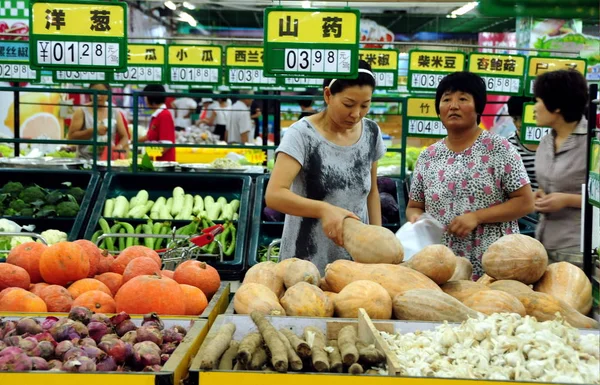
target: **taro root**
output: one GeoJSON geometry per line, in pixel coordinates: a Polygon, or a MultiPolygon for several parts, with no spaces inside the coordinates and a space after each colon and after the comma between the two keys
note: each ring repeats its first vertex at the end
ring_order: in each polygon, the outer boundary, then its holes
{"type": "Polygon", "coordinates": [[[50,329],[55,323],[59,321],[60,320],[56,317],[52,316],[47,316],[44,321],[42,321],[41,325],[43,330],[46,331],[50,329]]]}
{"type": "Polygon", "coordinates": [[[53,346],[56,346],[57,343],[49,332],[45,331],[41,333],[39,333],[33,336],[38,342],[45,341],[47,341],[53,344],[53,346]]]}
{"type": "Polygon", "coordinates": [[[14,352],[14,353],[1,356],[0,359],[0,371],[28,371],[32,370],[32,363],[31,358],[24,353],[20,353],[14,352]]]}
{"type": "Polygon", "coordinates": [[[99,343],[105,335],[109,333],[109,329],[107,325],[105,323],[98,321],[91,321],[88,325],[88,331],[91,338],[97,343],[99,343]]]}
{"type": "Polygon", "coordinates": [[[148,313],[143,316],[142,326],[156,327],[160,330],[164,330],[164,325],[157,313],[148,313]]]}
{"type": "Polygon", "coordinates": [[[107,356],[103,359],[98,361],[96,365],[96,371],[103,372],[116,371],[117,369],[117,365],[113,357],[109,356],[107,356]]]}
{"type": "Polygon", "coordinates": [[[130,331],[126,333],[120,339],[124,341],[133,345],[134,344],[137,342],[137,331],[130,331]]]}
{"type": "Polygon", "coordinates": [[[133,321],[129,320],[125,320],[117,325],[115,328],[116,332],[119,337],[121,337],[130,331],[135,331],[137,328],[133,321]]]}
{"type": "Polygon", "coordinates": [[[153,342],[149,341],[145,341],[136,344],[133,346],[133,350],[134,354],[133,359],[134,362],[137,367],[144,367],[148,366],[159,365],[161,361],[161,352],[159,346],[153,342]]]}
{"type": "Polygon", "coordinates": [[[34,335],[43,332],[42,327],[37,320],[29,317],[26,317],[21,319],[17,322],[16,329],[18,335],[22,335],[26,334],[30,335],[34,335]]]}
{"type": "Polygon", "coordinates": [[[83,346],[82,349],[87,357],[94,359],[97,363],[98,360],[104,359],[107,355],[104,351],[96,347],[92,346],[83,346]]]}
{"type": "Polygon", "coordinates": [[[115,326],[116,326],[123,322],[124,321],[129,320],[132,318],[125,312],[121,312],[117,314],[110,318],[110,320],[114,327],[115,326]]]}
{"type": "Polygon", "coordinates": [[[163,331],[163,342],[166,343],[172,342],[177,343],[181,342],[183,340],[184,334],[182,334],[175,328],[171,328],[163,331]]]}
{"type": "Polygon", "coordinates": [[[87,308],[82,306],[78,306],[72,308],[68,316],[69,319],[80,322],[86,325],[90,322],[93,312],[87,308]]]}
{"type": "Polygon", "coordinates": [[[132,352],[133,350],[131,344],[126,343],[118,339],[107,341],[103,341],[97,346],[102,350],[114,359],[117,364],[121,364],[123,363],[132,356],[132,352]]]}
{"type": "Polygon", "coordinates": [[[47,360],[52,358],[55,354],[55,350],[54,346],[51,342],[47,341],[40,341],[34,349],[29,351],[27,354],[30,356],[35,356],[43,358],[47,360]]]}
{"type": "MultiPolygon", "coordinates": [[[[89,322],[99,322],[103,323],[109,327],[112,328],[112,323],[110,317],[109,317],[102,313],[94,313],[91,318],[89,322]]],[[[88,327],[89,329],[89,324],[88,327]]]]}
{"type": "Polygon", "coordinates": [[[158,329],[154,327],[144,326],[137,329],[137,335],[136,342],[140,342],[149,341],[153,342],[158,345],[161,345],[163,342],[163,333],[158,329]]]}
{"type": "Polygon", "coordinates": [[[31,357],[32,367],[33,370],[37,370],[44,371],[49,370],[49,366],[47,361],[44,358],[40,357],[31,357]]]}
{"type": "Polygon", "coordinates": [[[177,344],[172,342],[168,343],[164,343],[161,347],[161,352],[164,354],[172,354],[175,350],[177,348],[177,344]]]}
{"type": "Polygon", "coordinates": [[[96,371],[96,366],[93,359],[84,356],[80,356],[66,361],[63,365],[62,370],[68,372],[92,372],[96,371]]]}
{"type": "Polygon", "coordinates": [[[62,370],[63,363],[61,361],[57,360],[52,360],[48,361],[48,366],[49,370],[54,371],[58,371],[62,370]]]}
{"type": "Polygon", "coordinates": [[[93,338],[87,337],[80,340],[79,340],[77,345],[82,347],[84,346],[88,346],[97,347],[97,343],[96,342],[93,338]]]}
{"type": "Polygon", "coordinates": [[[81,357],[86,355],[83,349],[79,347],[74,347],[65,352],[63,357],[63,361],[66,361],[75,358],[81,357]]]}
{"type": "Polygon", "coordinates": [[[65,353],[74,347],[73,343],[69,340],[65,340],[57,344],[56,348],[55,349],[55,354],[57,358],[62,360],[64,356],[65,353]]]}
{"type": "Polygon", "coordinates": [[[32,350],[37,347],[38,343],[38,341],[33,337],[27,337],[22,339],[21,339],[18,346],[19,346],[23,351],[28,352],[32,350]]]}

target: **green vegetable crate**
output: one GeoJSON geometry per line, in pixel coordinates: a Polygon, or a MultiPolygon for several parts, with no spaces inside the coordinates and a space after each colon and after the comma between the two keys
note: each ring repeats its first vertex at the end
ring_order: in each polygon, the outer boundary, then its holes
{"type": "Polygon", "coordinates": [[[2,217],[23,226],[28,225],[35,225],[35,232],[39,234],[43,231],[51,229],[59,230],[68,234],[68,241],[74,241],[81,237],[83,232],[83,226],[90,213],[94,195],[100,180],[99,173],[90,171],[50,171],[15,169],[1,169],[0,174],[0,189],[9,182],[22,184],[24,188],[35,185],[48,190],[59,190],[59,192],[44,193],[42,198],[31,204],[47,204],[46,200],[50,195],[58,194],[64,197],[61,201],[65,201],[69,199],[66,195],[71,188],[77,188],[82,195],[78,195],[78,210],[73,210],[75,215],[63,216],[57,216],[55,212],[46,217],[23,215],[7,215],[6,211],[9,206],[8,200],[15,201],[19,198],[14,192],[11,196],[1,194],[4,198],[2,203],[3,207],[2,217]]]}
{"type": "MultiPolygon", "coordinates": [[[[249,267],[265,260],[266,251],[268,247],[273,241],[281,238],[283,227],[283,221],[271,221],[266,219],[263,213],[265,206],[264,197],[269,178],[269,174],[257,177],[256,182],[252,219],[251,225],[252,231],[250,237],[248,251],[247,263],[249,267]]],[[[405,213],[406,205],[403,192],[403,183],[400,179],[390,178],[395,187],[395,191],[392,191],[399,208],[398,214],[393,223],[387,223],[383,225],[395,233],[405,221],[405,213]]],[[[272,248],[272,256],[277,256],[279,246],[272,248]]]]}
{"type": "MultiPolygon", "coordinates": [[[[93,209],[85,234],[85,239],[93,239],[94,235],[101,229],[99,222],[104,219],[111,225],[117,222],[122,223],[127,223],[129,228],[138,228],[146,224],[149,219],[134,219],[135,217],[123,217],[122,213],[128,212],[129,208],[125,210],[121,207],[117,210],[116,199],[112,213],[118,211],[120,216],[114,217],[110,215],[106,216],[106,201],[122,196],[121,201],[138,197],[141,190],[146,190],[143,194],[148,203],[157,202],[161,198],[173,197],[175,189],[184,191],[186,195],[206,197],[214,197],[214,201],[223,200],[240,203],[232,222],[226,221],[214,220],[215,223],[220,223],[227,227],[235,227],[235,233],[228,231],[230,255],[224,255],[222,263],[219,258],[201,257],[207,262],[218,270],[223,280],[237,280],[241,277],[244,265],[246,234],[249,219],[248,215],[250,211],[250,196],[252,181],[251,176],[219,174],[212,174],[202,175],[191,173],[146,173],[112,172],[106,174],[93,209]]],[[[181,228],[191,223],[191,216],[186,215],[187,219],[178,219],[159,217],[149,212],[147,216],[154,215],[152,220],[154,224],[163,223],[169,223],[171,227],[181,228]]],[[[161,249],[166,247],[166,240],[159,247],[154,249],[161,249]]],[[[200,225],[195,235],[205,226],[200,225]]],[[[183,245],[189,246],[184,240],[183,245]]]]}

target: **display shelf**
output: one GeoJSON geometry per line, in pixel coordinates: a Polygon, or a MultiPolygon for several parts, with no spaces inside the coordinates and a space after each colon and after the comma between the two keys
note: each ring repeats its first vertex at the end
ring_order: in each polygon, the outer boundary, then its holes
{"type": "MultiPolygon", "coordinates": [[[[186,193],[203,196],[210,195],[216,198],[221,196],[230,201],[237,198],[240,202],[239,217],[236,228],[237,232],[235,250],[234,254],[221,262],[215,259],[208,259],[207,262],[218,270],[223,280],[237,280],[241,277],[244,267],[246,247],[246,235],[249,220],[248,215],[250,211],[250,199],[252,180],[251,176],[217,174],[205,175],[189,173],[120,173],[106,173],[85,232],[85,238],[90,239],[98,227],[98,221],[102,215],[105,203],[107,199],[123,196],[129,200],[136,195],[139,190],[144,189],[149,192],[149,200],[155,200],[159,197],[170,197],[175,187],[182,187],[186,193]]],[[[183,220],[182,224],[189,223],[183,220]]]]}
{"type": "Polygon", "coordinates": [[[230,283],[222,282],[219,289],[213,296],[207,306],[199,318],[208,320],[208,327],[212,326],[218,315],[223,314],[227,310],[230,303],[230,298],[231,288],[230,283]]]}
{"type": "MultiPolygon", "coordinates": [[[[75,373],[40,371],[20,372],[6,372],[0,371],[0,384],[37,385],[41,384],[56,385],[79,385],[83,384],[94,385],[148,385],[152,384],[169,385],[179,385],[187,376],[190,362],[197,352],[209,330],[209,323],[207,319],[201,319],[186,317],[161,318],[167,328],[177,325],[188,326],[193,320],[193,324],[189,329],[186,336],[159,372],[101,372],[75,373]]],[[[0,313],[0,317],[11,319],[26,317],[42,318],[51,315],[59,317],[67,317],[66,313],[46,313],[42,314],[22,313],[0,313]]],[[[132,320],[139,325],[142,321],[142,316],[132,316],[132,320]]]]}
{"type": "Polygon", "coordinates": [[[62,184],[65,182],[70,182],[72,187],[79,187],[85,190],[85,194],[80,205],[80,210],[75,217],[59,217],[37,218],[18,216],[3,216],[3,218],[13,221],[22,226],[27,225],[35,225],[34,232],[38,233],[50,229],[55,229],[68,233],[68,241],[74,241],[83,235],[83,228],[90,215],[94,200],[94,196],[99,185],[100,177],[98,172],[70,170],[72,171],[42,170],[14,169],[0,169],[0,187],[9,181],[16,182],[20,182],[25,185],[36,184],[44,188],[66,190],[70,188],[62,184]]]}

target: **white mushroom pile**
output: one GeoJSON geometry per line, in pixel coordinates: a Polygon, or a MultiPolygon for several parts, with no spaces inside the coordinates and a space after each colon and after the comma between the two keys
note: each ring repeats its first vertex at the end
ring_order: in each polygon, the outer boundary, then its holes
{"type": "Polygon", "coordinates": [[[403,334],[393,334],[380,332],[400,361],[401,375],[410,376],[551,382],[570,383],[600,384],[600,334],[580,334],[579,330],[570,326],[560,318],[554,321],[538,322],[533,318],[528,316],[522,317],[517,314],[495,314],[488,317],[482,316],[478,319],[470,319],[459,325],[450,325],[446,323],[432,330],[403,334]]]}

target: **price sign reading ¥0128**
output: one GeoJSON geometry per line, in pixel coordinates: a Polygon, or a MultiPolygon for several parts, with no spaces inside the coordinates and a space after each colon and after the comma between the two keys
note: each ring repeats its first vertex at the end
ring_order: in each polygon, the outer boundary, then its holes
{"type": "Polygon", "coordinates": [[[469,72],[476,73],[482,77],[486,85],[487,92],[491,94],[516,95],[522,95],[523,89],[526,62],[524,56],[516,55],[509,55],[489,53],[471,53],[469,56],[469,64],[468,68],[469,72]]]}
{"type": "Polygon", "coordinates": [[[244,87],[247,88],[255,86],[275,86],[277,83],[277,79],[273,77],[266,77],[263,70],[263,57],[264,51],[263,47],[253,46],[226,46],[226,77],[227,83],[232,89],[244,87]]]}
{"type": "Polygon", "coordinates": [[[325,77],[338,78],[355,78],[358,73],[358,55],[360,11],[353,9],[303,9],[275,7],[265,9],[264,19],[265,31],[265,58],[265,70],[267,74],[280,76],[321,78],[325,77]]]}
{"type": "Polygon", "coordinates": [[[411,50],[409,53],[408,90],[412,92],[435,92],[440,81],[448,74],[454,72],[465,70],[465,54],[460,52],[432,51],[427,51],[411,50]]]}
{"type": "Polygon", "coordinates": [[[435,99],[431,98],[407,98],[407,107],[406,120],[403,126],[408,128],[407,137],[416,137],[439,138],[444,137],[448,134],[446,129],[440,120],[435,110],[435,99]]]}
{"type": "Polygon", "coordinates": [[[221,84],[222,74],[222,50],[221,46],[205,45],[167,45],[167,79],[169,84],[206,85],[216,85],[221,84]]]}
{"type": "Polygon", "coordinates": [[[590,171],[588,183],[589,199],[590,204],[600,208],[600,140],[595,137],[592,141],[590,149],[591,153],[590,156],[590,171]]]}
{"type": "Polygon", "coordinates": [[[19,82],[35,82],[40,80],[40,75],[39,71],[33,70],[29,65],[29,42],[9,41],[0,40],[0,81],[19,82]]]}
{"type": "Polygon", "coordinates": [[[127,49],[127,70],[122,73],[112,73],[110,83],[122,83],[145,84],[156,83],[163,84],[165,80],[164,74],[165,58],[165,46],[157,44],[128,44],[127,49]]]}
{"type": "Polygon", "coordinates": [[[391,49],[361,49],[359,52],[359,59],[367,62],[371,67],[376,79],[376,87],[380,89],[396,89],[398,86],[398,51],[391,49]]]}
{"type": "Polygon", "coordinates": [[[554,57],[550,58],[529,56],[528,69],[526,79],[526,96],[533,96],[533,86],[536,77],[544,73],[557,70],[565,70],[569,69],[576,70],[585,76],[586,74],[586,60],[579,58],[558,58],[554,57]]]}
{"type": "Polygon", "coordinates": [[[50,1],[31,1],[30,20],[31,32],[30,36],[31,66],[36,69],[52,69],[104,71],[124,70],[126,63],[127,26],[127,7],[125,3],[118,2],[50,1]]]}
{"type": "Polygon", "coordinates": [[[523,109],[523,117],[521,131],[521,142],[528,144],[538,144],[543,136],[547,135],[552,129],[548,127],[538,127],[536,120],[535,111],[534,107],[535,103],[525,103],[523,109]]]}

